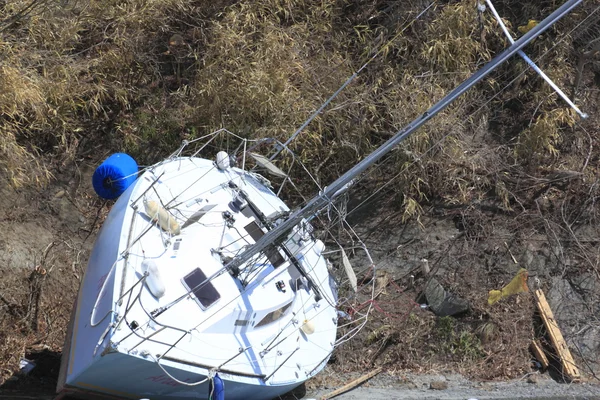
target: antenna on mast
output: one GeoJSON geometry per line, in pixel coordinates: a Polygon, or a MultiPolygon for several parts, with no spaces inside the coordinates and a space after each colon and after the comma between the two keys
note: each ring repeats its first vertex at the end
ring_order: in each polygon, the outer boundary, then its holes
{"type": "MultiPolygon", "coordinates": [[[[588,115],[580,110],[567,96],[533,61],[520,49],[518,53],[536,73],[538,73],[554,90],[582,119],[586,119],[588,115]]],[[[485,0],[486,3],[512,46],[515,42],[515,41],[490,0],[485,0]]],[[[479,3],[478,6],[481,12],[485,11],[485,7],[483,3],[479,3]]]]}

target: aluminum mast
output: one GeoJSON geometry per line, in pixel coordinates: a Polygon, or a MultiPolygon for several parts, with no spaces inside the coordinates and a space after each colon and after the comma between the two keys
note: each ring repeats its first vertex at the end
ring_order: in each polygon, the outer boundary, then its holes
{"type": "Polygon", "coordinates": [[[235,268],[248,261],[255,255],[270,245],[282,239],[292,228],[300,223],[302,219],[314,213],[328,204],[338,193],[342,191],[360,174],[379,160],[401,142],[438,113],[476,84],[509,58],[518,52],[530,42],[541,34],[583,1],[584,0],[569,0],[531,30],[498,55],[482,68],[466,80],[441,100],[405,127],[400,130],[391,138],[362,161],[353,167],[329,185],[318,195],[313,198],[302,208],[297,210],[284,221],[263,236],[254,244],[226,265],[226,269],[235,268]]]}

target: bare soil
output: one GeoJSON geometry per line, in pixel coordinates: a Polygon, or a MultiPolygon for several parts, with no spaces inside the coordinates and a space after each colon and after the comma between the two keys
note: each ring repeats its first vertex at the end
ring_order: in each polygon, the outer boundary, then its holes
{"type": "Polygon", "coordinates": [[[0,282],[0,387],[3,391],[13,387],[39,388],[43,391],[50,387],[55,387],[62,347],[73,303],[100,223],[108,211],[108,207],[92,193],[90,179],[93,169],[72,167],[67,170],[56,169],[56,180],[49,186],[42,189],[29,189],[18,191],[3,187],[0,199],[0,272],[4,278],[0,282]],[[21,359],[28,359],[36,362],[37,366],[27,378],[19,373],[21,359]]]}

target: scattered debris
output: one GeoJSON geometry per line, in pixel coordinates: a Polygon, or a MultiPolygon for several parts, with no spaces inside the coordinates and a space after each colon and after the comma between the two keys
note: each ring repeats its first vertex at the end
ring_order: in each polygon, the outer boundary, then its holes
{"type": "Polygon", "coordinates": [[[439,282],[434,278],[432,278],[427,285],[424,291],[425,296],[430,307],[435,314],[442,317],[447,316],[451,316],[463,313],[469,310],[469,305],[467,301],[452,294],[447,292],[439,282]]]}
{"type": "Polygon", "coordinates": [[[352,288],[354,292],[357,292],[357,279],[354,271],[350,263],[346,253],[344,249],[340,246],[342,256],[342,260],[344,267],[346,273],[352,288]]]}
{"type": "Polygon", "coordinates": [[[504,242],[504,244],[508,252],[509,253],[514,264],[518,264],[518,262],[512,253],[510,249],[510,248],[506,242],[504,242]]]}
{"type": "Polygon", "coordinates": [[[274,176],[282,178],[287,178],[287,174],[280,169],[276,166],[266,157],[262,155],[255,153],[249,152],[250,155],[260,167],[265,169],[269,173],[274,176]]]}
{"type": "Polygon", "coordinates": [[[359,378],[352,381],[338,389],[332,392],[321,397],[321,400],[327,400],[346,392],[352,389],[378,374],[383,370],[379,367],[367,374],[362,376],[359,378]]]}
{"type": "Polygon", "coordinates": [[[570,352],[561,332],[555,320],[551,309],[542,290],[538,288],[535,292],[536,303],[541,317],[547,329],[551,341],[557,352],[558,357],[563,367],[563,375],[570,381],[575,382],[580,380],[580,376],[579,371],[570,352]]]}
{"type": "Polygon", "coordinates": [[[378,298],[382,294],[387,295],[386,289],[392,279],[390,274],[386,271],[378,268],[375,272],[375,294],[374,298],[378,298]]]}
{"type": "Polygon", "coordinates": [[[489,291],[488,304],[492,305],[498,301],[511,295],[523,292],[527,292],[528,290],[527,284],[528,272],[525,268],[521,268],[515,277],[504,287],[500,290],[493,290],[489,291]]]}
{"type": "Polygon", "coordinates": [[[426,276],[429,275],[430,271],[430,268],[428,259],[424,258],[420,260],[421,264],[421,271],[425,277],[426,276]]]}

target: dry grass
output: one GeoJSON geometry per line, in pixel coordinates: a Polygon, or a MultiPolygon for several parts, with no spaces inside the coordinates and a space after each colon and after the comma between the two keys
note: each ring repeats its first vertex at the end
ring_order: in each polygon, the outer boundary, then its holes
{"type": "MultiPolygon", "coordinates": [[[[253,2],[160,0],[141,1],[85,0],[48,1],[6,0],[0,7],[0,176],[14,187],[48,184],[56,170],[87,157],[98,159],[113,151],[129,151],[144,166],[172,152],[180,142],[223,127],[249,138],[273,136],[283,141],[379,48],[383,53],[298,137],[291,147],[325,185],[421,113],[506,46],[502,34],[488,14],[481,18],[471,0],[441,2],[401,35],[402,28],[426,5],[420,1],[361,0],[357,1],[257,0],[253,2]]],[[[400,210],[403,222],[420,218],[434,206],[459,210],[471,241],[489,232],[478,211],[483,206],[513,218],[515,231],[521,224],[553,234],[557,231],[571,238],[572,226],[582,218],[597,219],[598,119],[588,120],[585,131],[576,128],[574,117],[540,79],[530,72],[520,75],[526,66],[514,59],[447,109],[385,159],[359,185],[365,193],[397,176],[382,196],[400,210]],[[585,179],[565,181],[570,191],[557,188],[547,177],[560,170],[580,171],[585,179]]],[[[447,362],[457,367],[469,359],[467,373],[474,373],[482,365],[493,365],[489,377],[517,376],[527,354],[508,327],[519,321],[519,313],[532,311],[527,299],[524,305],[511,304],[495,314],[476,309],[501,332],[488,343],[477,343],[479,322],[469,321],[454,326],[441,336],[439,322],[418,313],[404,320],[407,334],[382,327],[391,325],[384,317],[374,321],[370,352],[359,351],[353,360],[359,367],[376,359],[415,369],[435,369],[447,362]],[[449,357],[439,356],[436,337],[443,342],[449,357]],[[504,360],[500,357],[516,348],[516,359],[504,360]]],[[[567,88],[575,78],[574,53],[588,47],[581,39],[597,28],[586,24],[572,36],[579,39],[558,42],[592,10],[592,1],[526,49],[559,85],[567,88]]],[[[22,311],[10,316],[4,311],[2,323],[20,327],[5,338],[2,353],[42,340],[57,346],[68,316],[48,313],[37,334],[24,324],[22,311]],[[48,336],[46,319],[57,328],[48,336]]],[[[530,18],[542,19],[556,3],[506,0],[495,2],[514,32],[530,18]]],[[[21,311],[27,306],[26,275],[2,283],[21,290],[6,293],[7,301],[21,311]]],[[[579,87],[592,86],[596,60],[585,67],[579,87]]],[[[47,290],[41,300],[46,311],[64,307],[47,290]]],[[[598,100],[589,95],[581,100],[584,106],[594,107],[598,100]]],[[[589,268],[599,271],[591,256],[584,260],[589,268]]],[[[492,282],[477,282],[485,288],[492,282]]]]}
{"type": "MultiPolygon", "coordinates": [[[[0,11],[4,34],[0,49],[3,56],[0,103],[3,142],[1,167],[13,186],[43,184],[52,178],[48,170],[54,160],[67,164],[99,143],[108,148],[130,151],[144,164],[170,152],[181,140],[223,127],[250,137],[274,137],[284,140],[348,77],[380,47],[383,53],[293,144],[294,149],[325,183],[335,177],[432,104],[481,65],[505,44],[490,15],[480,16],[469,1],[440,5],[402,34],[397,34],[423,7],[417,1],[399,5],[384,1],[362,1],[352,5],[341,2],[287,1],[262,0],[250,3],[213,2],[209,5],[170,0],[144,2],[74,1],[56,3],[40,0],[26,14],[19,13],[30,3],[18,0],[8,2],[0,11]]],[[[397,183],[408,218],[421,215],[414,203],[442,196],[452,202],[466,199],[473,185],[486,191],[489,185],[479,185],[480,174],[467,176],[446,164],[450,158],[476,171],[488,168],[474,152],[469,137],[483,128],[478,117],[464,119],[468,112],[482,102],[487,86],[471,91],[407,142],[406,152],[398,152],[389,161],[404,171],[397,183]],[[435,150],[414,168],[408,168],[436,143],[435,150]],[[448,134],[453,139],[437,143],[448,134]]],[[[545,150],[556,141],[555,133],[537,140],[534,127],[524,131],[516,153],[533,144],[545,150]]],[[[566,59],[568,46],[561,46],[550,55],[560,59],[550,66],[550,75],[556,75],[566,59]]],[[[531,103],[549,93],[542,85],[528,86],[531,103]]],[[[544,119],[555,131],[565,126],[564,118],[544,119]]],[[[556,102],[547,102],[538,112],[555,116],[556,102]]]]}

